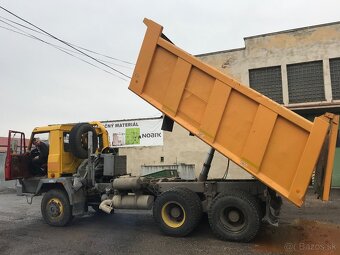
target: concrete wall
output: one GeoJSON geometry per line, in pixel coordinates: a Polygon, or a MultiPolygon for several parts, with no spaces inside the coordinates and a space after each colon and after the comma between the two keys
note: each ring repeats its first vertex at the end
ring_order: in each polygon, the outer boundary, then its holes
{"type": "Polygon", "coordinates": [[[340,22],[324,25],[316,26],[299,29],[295,29],[287,31],[256,36],[245,38],[245,48],[237,49],[228,51],[203,54],[198,56],[203,61],[215,67],[222,72],[230,75],[245,85],[249,87],[249,75],[248,70],[250,69],[274,66],[281,66],[284,104],[288,106],[289,102],[287,76],[287,70],[286,65],[296,63],[323,60],[325,93],[326,97],[326,101],[331,102],[332,98],[331,84],[329,66],[329,59],[340,57],[340,22]]]}
{"type": "MultiPolygon", "coordinates": [[[[173,132],[164,132],[164,145],[155,147],[146,147],[124,148],[119,149],[120,155],[128,155],[127,164],[128,172],[134,175],[140,175],[140,170],[142,165],[159,165],[163,164],[167,165],[172,164],[178,164],[182,163],[195,165],[195,171],[197,178],[199,174],[204,162],[209,149],[209,146],[197,138],[189,135],[188,131],[187,131],[175,123],[173,132]],[[164,156],[164,163],[159,159],[164,156]]],[[[226,169],[227,163],[227,158],[216,152],[209,176],[209,178],[217,178],[222,177],[226,169]]],[[[234,164],[230,164],[230,171],[229,169],[230,178],[250,178],[250,175],[243,171],[240,172],[234,164]]]]}

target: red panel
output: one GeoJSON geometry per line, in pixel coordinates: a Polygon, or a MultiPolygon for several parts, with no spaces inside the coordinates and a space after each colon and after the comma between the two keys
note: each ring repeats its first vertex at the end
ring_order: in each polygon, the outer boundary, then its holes
{"type": "Polygon", "coordinates": [[[29,162],[29,159],[27,155],[25,155],[26,149],[26,142],[25,135],[23,132],[15,131],[10,130],[9,133],[7,140],[7,149],[6,147],[7,152],[5,164],[5,180],[11,180],[21,178],[25,177],[23,175],[23,173],[27,170],[29,162]],[[12,150],[12,146],[11,146],[16,140],[17,146],[13,152],[12,150]],[[19,137],[14,137],[15,135],[19,135],[19,137]]]}

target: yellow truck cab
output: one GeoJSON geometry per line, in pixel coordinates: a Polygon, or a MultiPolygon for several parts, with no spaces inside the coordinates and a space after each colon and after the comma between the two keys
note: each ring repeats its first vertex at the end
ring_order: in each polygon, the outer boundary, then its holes
{"type": "MultiPolygon", "coordinates": [[[[76,215],[83,213],[87,202],[84,192],[76,192],[73,188],[74,174],[77,173],[82,163],[86,163],[89,154],[100,154],[104,151],[112,152],[109,148],[109,141],[108,134],[104,126],[99,122],[95,121],[87,123],[65,124],[52,125],[34,128],[27,146],[24,132],[14,131],[9,131],[8,142],[8,147],[5,166],[5,180],[18,180],[17,187],[18,194],[22,194],[31,197],[44,193],[57,188],[73,207],[71,214],[76,215]],[[39,157],[39,149],[32,144],[34,139],[38,139],[47,145],[49,149],[47,163],[41,165],[38,173],[31,162],[35,159],[39,157]],[[88,131],[92,133],[92,151],[88,153],[88,131]]],[[[55,205],[52,199],[48,205],[55,205]]]]}
{"type": "MultiPolygon", "coordinates": [[[[33,130],[28,148],[28,150],[32,149],[32,142],[33,138],[38,137],[42,135],[48,135],[49,151],[47,168],[48,178],[58,178],[60,177],[74,174],[76,170],[82,161],[83,160],[76,156],[71,152],[72,147],[70,143],[70,133],[75,124],[63,124],[59,125],[51,125],[43,127],[38,127],[33,130]]],[[[106,130],[104,126],[99,122],[90,122],[90,125],[94,127],[97,135],[99,139],[99,142],[97,151],[102,151],[103,148],[107,148],[109,146],[108,135],[106,130]]],[[[83,149],[87,151],[86,147],[83,149]]],[[[86,155],[87,158],[87,152],[86,155]]]]}
{"type": "MultiPolygon", "coordinates": [[[[27,149],[25,143],[25,137],[24,133],[16,131],[9,131],[8,143],[10,148],[6,161],[5,178],[6,180],[17,179],[21,177],[33,177],[32,170],[30,164],[30,153],[35,147],[32,143],[33,139],[39,138],[42,142],[46,143],[49,147],[48,159],[46,167],[47,172],[45,177],[50,178],[57,178],[74,174],[82,161],[82,158],[76,157],[71,150],[78,151],[82,149],[70,144],[70,134],[72,129],[76,126],[80,126],[84,123],[78,124],[64,124],[52,125],[41,127],[37,127],[33,129],[27,149]],[[19,146],[17,143],[18,136],[20,136],[20,141],[19,146]]],[[[99,122],[95,121],[89,123],[94,129],[99,141],[98,140],[97,152],[109,147],[108,135],[105,127],[99,122]]],[[[86,151],[86,158],[87,156],[87,149],[85,146],[82,150],[86,151]]],[[[82,144],[86,146],[86,142],[82,144]]]]}

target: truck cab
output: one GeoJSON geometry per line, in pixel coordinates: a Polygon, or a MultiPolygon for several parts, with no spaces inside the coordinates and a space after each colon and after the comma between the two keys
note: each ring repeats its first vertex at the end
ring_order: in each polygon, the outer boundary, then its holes
{"type": "MultiPolygon", "coordinates": [[[[47,126],[34,128],[28,143],[23,132],[9,130],[7,153],[5,167],[5,180],[18,180],[16,186],[18,195],[25,195],[29,204],[35,196],[44,194],[41,209],[43,217],[48,224],[58,226],[62,226],[70,222],[73,216],[82,214],[87,211],[88,206],[98,206],[100,199],[100,191],[96,190],[89,191],[82,185],[75,188],[76,178],[91,182],[96,176],[87,176],[88,158],[92,155],[97,155],[98,162],[105,160],[100,155],[103,151],[110,152],[108,134],[105,128],[100,122],[95,121],[86,123],[51,125],[47,126]],[[49,147],[47,162],[39,166],[39,172],[32,163],[34,158],[39,157],[39,150],[34,145],[33,141],[37,138],[49,147]],[[89,142],[89,137],[91,137],[92,142],[89,142]],[[80,178],[79,173],[83,174],[80,178]],[[91,149],[88,148],[91,143],[91,149]]],[[[105,178],[109,181],[110,178],[105,178]]]]}
{"type": "MultiPolygon", "coordinates": [[[[7,154],[5,168],[5,180],[24,179],[28,179],[33,177],[50,178],[56,178],[70,176],[75,173],[84,158],[85,157],[79,157],[79,153],[83,153],[84,150],[87,158],[87,140],[80,135],[81,141],[81,145],[75,144],[80,142],[72,141],[74,143],[71,146],[70,139],[71,131],[77,124],[62,124],[58,125],[51,125],[43,127],[37,127],[33,130],[28,144],[26,144],[25,134],[22,132],[9,130],[7,154]],[[41,141],[49,146],[49,151],[47,164],[42,166],[46,173],[39,176],[35,173],[32,164],[32,158],[39,156],[39,152],[31,142],[38,137],[41,141]]],[[[94,128],[97,138],[95,147],[98,153],[109,146],[108,135],[103,125],[99,122],[91,122],[90,125],[94,128]]]]}

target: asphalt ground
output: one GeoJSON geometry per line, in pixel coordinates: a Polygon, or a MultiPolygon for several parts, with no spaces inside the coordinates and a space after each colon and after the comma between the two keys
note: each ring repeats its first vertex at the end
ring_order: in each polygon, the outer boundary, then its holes
{"type": "Polygon", "coordinates": [[[43,222],[40,212],[40,205],[41,197],[36,197],[31,205],[27,204],[25,197],[18,197],[12,190],[4,189],[0,191],[0,254],[121,254],[215,254],[324,254],[340,254],[340,190],[332,191],[332,201],[324,202],[315,199],[312,194],[307,195],[305,205],[300,209],[285,201],[282,210],[279,228],[267,225],[263,225],[257,238],[251,243],[237,243],[221,241],[212,234],[207,218],[203,218],[201,223],[193,233],[184,238],[177,238],[165,236],[160,232],[149,211],[132,211],[116,210],[114,215],[96,214],[93,210],[84,216],[75,218],[71,225],[64,227],[52,227],[43,222]]]}

